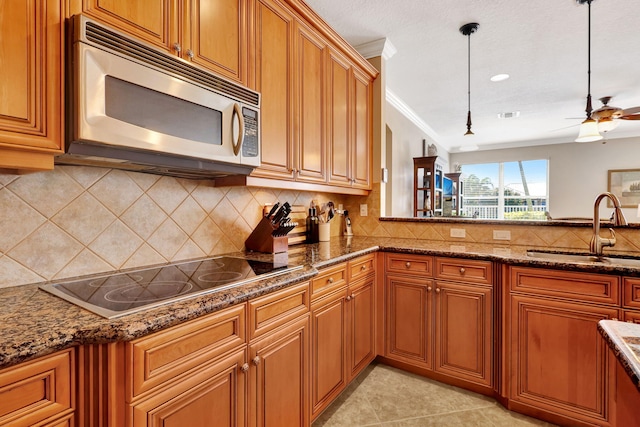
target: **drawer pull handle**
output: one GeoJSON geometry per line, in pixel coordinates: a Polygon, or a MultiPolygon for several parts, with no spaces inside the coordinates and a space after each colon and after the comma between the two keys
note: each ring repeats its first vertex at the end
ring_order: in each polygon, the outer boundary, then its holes
{"type": "Polygon", "coordinates": [[[364,264],[361,268],[361,271],[365,271],[366,270],[366,266],[364,264]]]}
{"type": "Polygon", "coordinates": [[[334,281],[333,277],[331,277],[327,279],[327,282],[331,284],[331,283],[335,282],[334,281]]]}
{"type": "Polygon", "coordinates": [[[242,372],[246,372],[245,373],[249,371],[249,365],[248,363],[244,363],[241,367],[242,372]]]}
{"type": "Polygon", "coordinates": [[[260,361],[261,361],[260,356],[256,356],[252,361],[255,365],[259,365],[260,361]]]}
{"type": "Polygon", "coordinates": [[[460,274],[464,275],[463,274],[465,273],[465,269],[466,268],[462,267],[460,269],[460,274]]]}
{"type": "Polygon", "coordinates": [[[406,266],[407,269],[411,267],[411,263],[410,262],[406,262],[405,266],[406,266]]]}

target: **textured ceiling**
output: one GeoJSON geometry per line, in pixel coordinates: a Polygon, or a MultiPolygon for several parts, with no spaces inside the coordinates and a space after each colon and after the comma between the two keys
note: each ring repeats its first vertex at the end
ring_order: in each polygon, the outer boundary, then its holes
{"type": "MultiPolygon", "coordinates": [[[[577,135],[579,122],[584,118],[587,88],[587,5],[579,5],[573,0],[453,0],[306,0],[308,4],[349,42],[356,46],[386,37],[398,51],[387,63],[387,88],[414,112],[426,125],[430,137],[453,153],[471,141],[482,149],[503,147],[572,142],[577,135]],[[471,105],[474,137],[465,137],[467,105],[467,38],[459,32],[460,25],[476,21],[480,26],[477,33],[471,35],[471,105]],[[510,79],[496,84],[489,77],[499,73],[509,73],[510,79]],[[498,119],[498,113],[520,111],[519,118],[498,119]]],[[[594,110],[600,106],[599,97],[614,96],[610,104],[622,108],[640,106],[640,0],[594,0],[592,4],[591,89],[594,110]]],[[[607,134],[607,140],[640,135],[640,121],[622,121],[618,127],[607,134]]]]}

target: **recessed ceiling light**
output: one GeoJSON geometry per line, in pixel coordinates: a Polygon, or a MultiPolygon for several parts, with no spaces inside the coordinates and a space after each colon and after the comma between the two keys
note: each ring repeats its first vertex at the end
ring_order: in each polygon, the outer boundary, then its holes
{"type": "Polygon", "coordinates": [[[497,114],[498,118],[501,119],[507,119],[516,118],[520,116],[520,111],[514,111],[512,112],[502,112],[497,114]]]}
{"type": "Polygon", "coordinates": [[[506,80],[510,77],[509,74],[498,74],[493,76],[489,79],[493,82],[498,82],[506,80]]]}

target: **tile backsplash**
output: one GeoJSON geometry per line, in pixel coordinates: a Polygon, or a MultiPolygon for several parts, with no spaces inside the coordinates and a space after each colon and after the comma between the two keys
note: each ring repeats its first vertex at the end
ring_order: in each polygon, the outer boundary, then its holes
{"type": "Polygon", "coordinates": [[[313,198],[322,203],[332,199],[335,203],[344,203],[343,195],[248,187],[214,187],[210,181],[197,181],[100,168],[71,166],[57,166],[54,171],[17,176],[0,174],[0,288],[134,267],[139,267],[242,250],[246,238],[260,219],[263,204],[279,201],[308,206],[313,198]]]}

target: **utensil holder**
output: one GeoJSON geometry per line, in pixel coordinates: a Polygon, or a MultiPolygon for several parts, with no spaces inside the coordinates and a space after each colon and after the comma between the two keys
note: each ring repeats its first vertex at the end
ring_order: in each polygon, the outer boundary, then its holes
{"type": "Polygon", "coordinates": [[[288,249],[288,236],[283,236],[275,237],[271,234],[279,227],[273,225],[270,220],[265,217],[264,216],[252,232],[245,242],[246,249],[259,252],[270,253],[277,253],[286,252],[288,249]]]}

